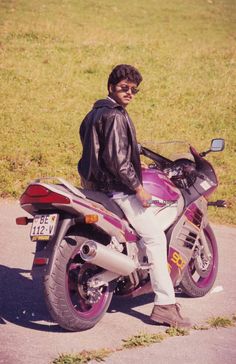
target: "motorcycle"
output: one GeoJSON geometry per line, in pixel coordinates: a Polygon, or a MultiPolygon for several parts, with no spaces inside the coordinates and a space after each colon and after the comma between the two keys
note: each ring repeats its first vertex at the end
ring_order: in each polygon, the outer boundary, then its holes
{"type": "MultiPolygon", "coordinates": [[[[149,272],[150,266],[142,240],[126,219],[123,212],[114,201],[102,192],[77,188],[62,178],[40,178],[31,182],[20,198],[20,206],[33,217],[18,217],[15,222],[19,225],[32,224],[30,234],[31,240],[37,244],[32,267],[32,278],[40,277],[44,283],[45,299],[50,313],[54,321],[67,330],[78,331],[89,329],[96,325],[107,311],[114,294],[130,298],[152,292],[149,272]]],[[[146,168],[142,169],[144,187],[153,197],[152,208],[164,208],[174,203],[178,204],[178,215],[173,223],[165,231],[168,244],[168,267],[174,287],[192,298],[207,295],[215,282],[218,266],[218,257],[217,242],[207,216],[207,209],[209,205],[225,208],[225,201],[221,200],[209,203],[208,198],[217,187],[218,183],[214,169],[205,157],[208,153],[222,151],[224,147],[224,139],[212,139],[209,151],[198,153],[192,146],[188,145],[188,154],[177,158],[167,158],[158,153],[140,145],[140,153],[152,161],[146,168]]]]}

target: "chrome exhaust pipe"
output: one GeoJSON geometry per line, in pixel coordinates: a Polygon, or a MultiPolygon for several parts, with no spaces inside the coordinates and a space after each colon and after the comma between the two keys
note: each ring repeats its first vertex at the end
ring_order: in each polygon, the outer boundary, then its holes
{"type": "Polygon", "coordinates": [[[126,276],[134,272],[138,265],[129,257],[107,246],[101,244],[92,240],[89,240],[82,244],[80,251],[80,254],[83,260],[101,267],[107,270],[115,273],[122,276],[126,276]]]}

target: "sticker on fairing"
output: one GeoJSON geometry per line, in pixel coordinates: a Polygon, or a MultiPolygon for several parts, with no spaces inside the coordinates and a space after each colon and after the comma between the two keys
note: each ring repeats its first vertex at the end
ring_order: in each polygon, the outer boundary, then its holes
{"type": "Polygon", "coordinates": [[[204,181],[200,183],[200,185],[204,190],[208,190],[211,186],[209,182],[205,181],[204,181]]]}

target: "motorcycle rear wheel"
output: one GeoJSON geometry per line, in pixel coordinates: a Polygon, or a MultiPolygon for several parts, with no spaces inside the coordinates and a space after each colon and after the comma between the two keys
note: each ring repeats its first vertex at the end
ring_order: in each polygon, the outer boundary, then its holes
{"type": "MultiPolygon", "coordinates": [[[[198,253],[191,259],[180,283],[180,287],[183,292],[190,297],[201,297],[207,294],[211,289],[214,284],[217,275],[218,267],[218,252],[217,243],[214,234],[209,224],[204,230],[205,237],[210,251],[212,256],[211,260],[204,260],[204,256],[202,257],[198,253]],[[199,267],[199,259],[202,259],[202,263],[199,267]]],[[[201,244],[201,242],[198,243],[201,244]]]]}
{"type": "Polygon", "coordinates": [[[45,300],[52,318],[63,328],[70,331],[80,331],[92,328],[98,323],[106,312],[110,304],[113,294],[109,286],[105,286],[94,292],[93,302],[90,302],[87,292],[87,280],[102,269],[92,264],[85,263],[80,256],[80,247],[87,238],[83,237],[66,236],[61,242],[59,246],[54,253],[53,261],[55,262],[51,270],[51,274],[46,276],[44,280],[45,300]]]}

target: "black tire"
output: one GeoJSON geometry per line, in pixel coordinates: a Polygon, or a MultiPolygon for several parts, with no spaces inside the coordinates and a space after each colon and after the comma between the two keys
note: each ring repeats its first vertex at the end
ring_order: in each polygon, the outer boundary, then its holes
{"type": "MultiPolygon", "coordinates": [[[[217,243],[213,232],[209,224],[204,230],[205,237],[208,244],[209,249],[212,255],[212,258],[205,261],[205,269],[201,270],[197,258],[197,256],[199,260],[199,254],[192,258],[189,263],[186,269],[181,282],[180,287],[184,293],[190,297],[201,297],[207,294],[211,289],[214,284],[217,275],[218,267],[218,252],[217,243]]],[[[201,245],[201,241],[199,241],[200,247],[201,245]]],[[[204,256],[201,258],[204,259],[204,256]]]]}
{"type": "Polygon", "coordinates": [[[50,313],[53,319],[62,327],[70,331],[80,331],[92,328],[99,322],[109,307],[113,294],[109,287],[104,287],[100,290],[94,303],[89,303],[86,294],[86,280],[94,274],[99,272],[101,268],[84,262],[81,258],[79,253],[80,247],[87,238],[83,237],[66,236],[61,242],[59,246],[54,252],[54,257],[52,257],[54,262],[50,275],[45,276],[44,280],[45,298],[50,313]]]}

